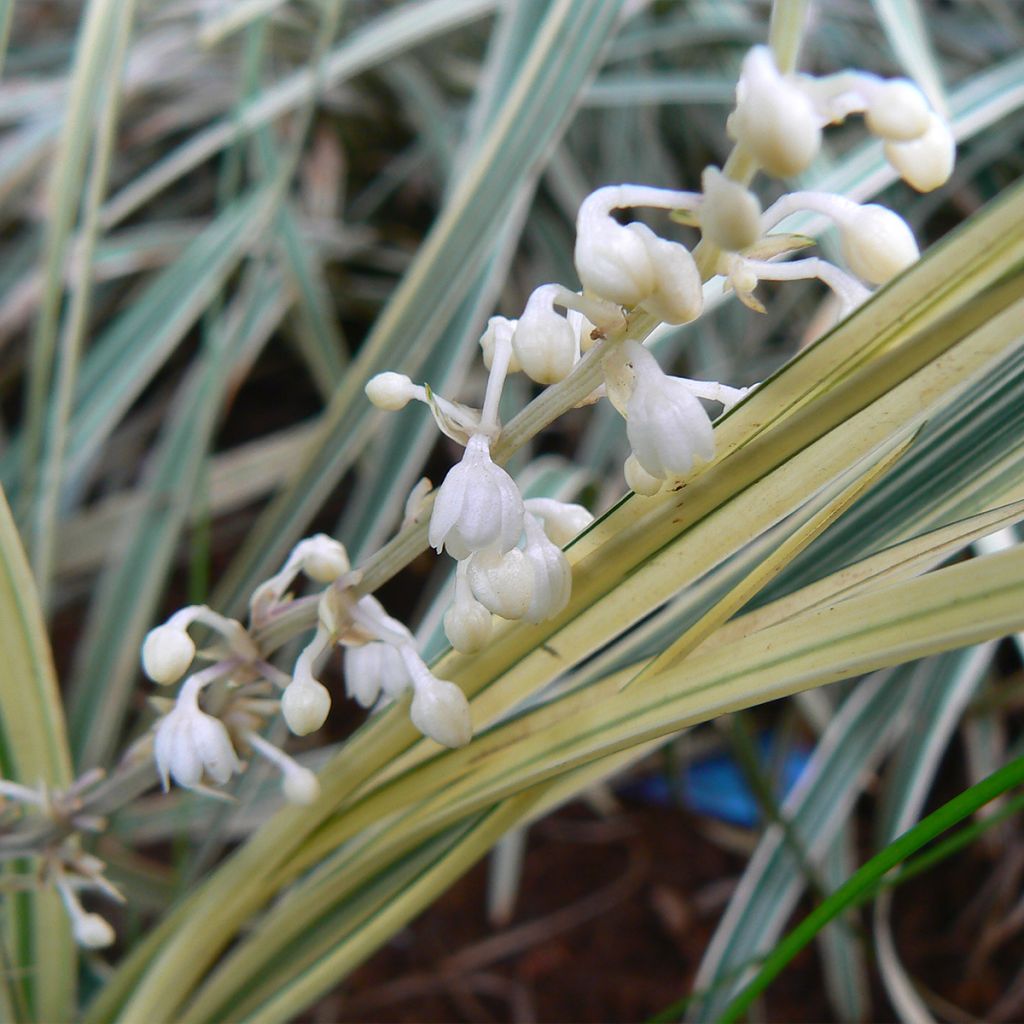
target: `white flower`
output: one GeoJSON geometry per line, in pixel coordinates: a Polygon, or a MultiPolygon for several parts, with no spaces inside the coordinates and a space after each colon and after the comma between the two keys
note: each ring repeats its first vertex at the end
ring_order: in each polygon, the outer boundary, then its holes
{"type": "Polygon", "coordinates": [[[545,385],[556,383],[568,376],[579,357],[578,337],[569,321],[554,311],[551,294],[560,288],[544,285],[532,292],[518,321],[512,340],[513,352],[522,370],[535,382],[545,385]]]}
{"type": "Polygon", "coordinates": [[[88,949],[100,949],[111,945],[116,937],[114,930],[107,920],[98,914],[84,910],[75,891],[75,884],[60,870],[55,879],[56,887],[71,921],[73,938],[78,945],[88,949]]]}
{"type": "Polygon", "coordinates": [[[626,407],[627,435],[638,464],[651,476],[664,479],[684,476],[692,467],[695,456],[710,461],[714,451],[713,431],[708,414],[684,381],[664,374],[651,353],[634,341],[625,342],[626,352],[635,374],[634,387],[626,407]]]}
{"type": "Polygon", "coordinates": [[[472,737],[472,725],[468,701],[460,688],[454,683],[435,677],[411,644],[403,644],[399,650],[412,681],[414,694],[410,710],[410,717],[415,727],[426,736],[447,747],[454,748],[466,745],[472,737]]]}
{"type": "MultiPolygon", "coordinates": [[[[479,341],[482,352],[482,358],[486,369],[491,370],[496,345],[502,342],[506,342],[511,345],[518,321],[500,316],[494,316],[489,319],[486,328],[479,341]]],[[[514,373],[522,370],[513,348],[507,372],[514,373]]]]}
{"type": "Polygon", "coordinates": [[[195,674],[184,684],[173,709],[157,725],[154,743],[154,755],[158,772],[165,790],[169,787],[169,779],[186,788],[200,788],[204,773],[218,785],[224,785],[241,768],[226,728],[220,720],[200,710],[197,697],[204,682],[195,674]]]}
{"type": "Polygon", "coordinates": [[[431,677],[431,681],[417,685],[410,710],[410,716],[413,724],[424,735],[449,748],[457,748],[467,745],[472,737],[472,726],[468,702],[462,691],[456,684],[431,677]]]}
{"type": "Polygon", "coordinates": [[[904,142],[920,138],[928,131],[931,113],[928,103],[919,87],[909,79],[898,79],[883,80],[872,90],[864,115],[868,129],[876,136],[887,141],[904,142]]]}
{"type": "Polygon", "coordinates": [[[564,502],[549,498],[531,498],[524,501],[525,510],[540,519],[547,535],[555,545],[563,547],[575,538],[594,521],[592,513],[582,505],[564,502]]]}
{"type": "Polygon", "coordinates": [[[702,188],[704,199],[699,212],[700,227],[705,238],[720,249],[731,252],[742,250],[754,244],[760,237],[761,206],[756,196],[741,185],[725,177],[717,167],[708,166],[702,174],[702,188]]]}
{"type": "Polygon", "coordinates": [[[727,120],[727,133],[753,155],[769,174],[778,177],[789,177],[800,173],[808,167],[818,152],[821,142],[821,122],[812,102],[796,83],[780,73],[769,48],[755,45],[745,56],[736,92],[737,106],[727,120]]]}
{"type": "Polygon", "coordinates": [[[568,560],[562,550],[548,538],[539,520],[529,513],[525,517],[524,525],[526,538],[523,552],[532,570],[532,581],[529,606],[523,615],[525,621],[536,624],[553,617],[565,608],[571,595],[572,575],[568,560]]]}
{"type": "Polygon", "coordinates": [[[281,698],[281,710],[290,731],[296,735],[307,735],[322,727],[331,708],[331,697],[326,687],[316,679],[309,677],[298,677],[286,686],[281,698]]]}
{"type": "Polygon", "coordinates": [[[365,394],[374,406],[385,411],[398,411],[404,408],[409,401],[417,397],[417,388],[407,375],[391,371],[386,371],[376,375],[369,380],[364,387],[365,394]]]}
{"type": "Polygon", "coordinates": [[[652,273],[652,288],[639,304],[657,319],[672,325],[684,324],[696,319],[702,311],[703,290],[699,271],[691,254],[682,244],[662,239],[642,223],[636,222],[626,227],[644,239],[652,273]]]}
{"type": "MultiPolygon", "coordinates": [[[[798,211],[809,210],[831,218],[838,227],[843,255],[852,272],[861,279],[873,284],[883,284],[918,259],[919,251],[911,229],[899,215],[877,204],[862,205],[837,194],[812,191],[798,191],[781,196],[762,216],[762,227],[767,230],[798,211]]],[[[758,277],[771,279],[773,275],[765,272],[770,265],[760,261],[746,261],[747,269],[754,269],[758,277]]],[[[812,272],[798,276],[818,276],[832,285],[823,274],[812,272]]],[[[813,265],[807,265],[806,269],[813,272],[813,265]]]]}
{"type": "Polygon", "coordinates": [[[922,135],[912,141],[898,142],[887,142],[884,147],[885,158],[907,183],[920,192],[928,192],[943,185],[950,177],[955,161],[955,140],[949,127],[940,116],[932,112],[929,116],[928,128],[922,135]]]}
{"type": "Polygon", "coordinates": [[[904,220],[895,212],[876,204],[863,205],[849,204],[854,208],[839,220],[841,245],[844,258],[851,271],[858,277],[872,284],[884,284],[919,258],[919,250],[912,232],[904,220]]]}
{"type": "Polygon", "coordinates": [[[463,459],[449,471],[437,493],[429,528],[429,542],[439,553],[443,546],[455,559],[462,560],[474,552],[495,546],[502,552],[510,550],[518,541],[522,531],[523,499],[512,478],[491,460],[488,439],[479,433],[469,438],[463,459]]]}
{"type": "Polygon", "coordinates": [[[320,533],[306,540],[302,560],[302,569],[309,578],[315,582],[323,584],[332,583],[351,569],[346,549],[341,543],[327,535],[320,533]]]}
{"type": "Polygon", "coordinates": [[[343,658],[346,694],[357,701],[362,707],[369,708],[375,704],[382,693],[386,699],[393,700],[411,685],[411,679],[401,656],[393,645],[379,641],[373,641],[363,645],[346,647],[343,658]]]}
{"type": "MultiPolygon", "coordinates": [[[[295,735],[306,735],[319,729],[324,723],[331,707],[331,697],[326,687],[315,678],[314,671],[317,661],[332,646],[332,631],[321,620],[312,640],[300,653],[294,666],[292,681],[287,685],[281,698],[281,708],[286,724],[295,735]]],[[[337,596],[337,591],[330,589],[324,593],[320,603],[321,608],[330,607],[330,602],[325,600],[329,595],[337,596]]]]}
{"type": "Polygon", "coordinates": [[[577,237],[574,256],[576,268],[585,293],[628,307],[640,306],[665,322],[675,324],[690,322],[701,313],[703,297],[701,279],[692,256],[683,245],[660,238],[638,221],[622,226],[611,215],[612,209],[629,206],[650,206],[669,209],[694,207],[701,200],[698,195],[632,185],[604,187],[591,194],[581,205],[577,220],[577,237]]]}
{"type": "Polygon", "coordinates": [[[484,649],[490,638],[492,631],[492,613],[470,595],[470,600],[456,601],[445,613],[443,620],[444,631],[453,649],[463,654],[474,654],[484,649]]]}
{"type": "Polygon", "coordinates": [[[73,936],[77,944],[84,948],[95,949],[104,948],[113,944],[116,936],[113,928],[107,920],[97,913],[83,913],[72,919],[73,931],[73,936]]]}
{"type": "Polygon", "coordinates": [[[476,553],[468,560],[467,575],[474,596],[484,607],[506,619],[517,619],[526,614],[531,602],[533,583],[533,570],[529,560],[521,549],[514,548],[502,555],[493,549],[476,553]]]}
{"type": "Polygon", "coordinates": [[[474,598],[467,576],[468,561],[458,562],[457,570],[454,601],[445,613],[443,621],[445,633],[453,648],[460,653],[469,654],[477,653],[485,647],[492,633],[492,613],[474,598]]]}
{"type": "Polygon", "coordinates": [[[164,624],[149,631],[146,636],[142,648],[142,662],[144,671],[149,678],[158,684],[167,685],[174,683],[184,675],[196,654],[195,644],[185,629],[168,624],[164,624]]]}
{"type": "Polygon", "coordinates": [[[195,654],[195,646],[187,632],[190,625],[197,622],[217,633],[226,644],[231,656],[247,662],[259,659],[260,651],[250,635],[239,622],[219,614],[204,605],[195,605],[180,609],[163,624],[150,631],[144,639],[141,656],[144,671],[154,681],[164,685],[175,682],[185,673],[195,654]]]}

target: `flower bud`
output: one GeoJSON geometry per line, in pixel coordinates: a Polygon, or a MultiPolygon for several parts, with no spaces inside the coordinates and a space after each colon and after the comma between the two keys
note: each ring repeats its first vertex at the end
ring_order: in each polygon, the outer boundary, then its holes
{"type": "MultiPolygon", "coordinates": [[[[518,321],[500,316],[493,316],[488,321],[487,327],[479,340],[482,351],[482,358],[486,369],[491,370],[496,341],[502,337],[510,343],[516,330],[518,321]]],[[[513,349],[508,368],[509,373],[521,372],[522,368],[513,349]]]]}
{"type": "Polygon", "coordinates": [[[853,208],[853,212],[839,219],[841,246],[844,258],[851,271],[860,279],[876,285],[885,283],[917,260],[919,256],[918,246],[908,225],[898,214],[876,203],[853,208]]]}
{"type": "Polygon", "coordinates": [[[586,202],[581,206],[577,224],[577,238],[574,255],[577,272],[586,292],[626,307],[635,307],[655,288],[655,279],[645,238],[614,220],[607,212],[591,213],[586,202]]]}
{"type": "Polygon", "coordinates": [[[524,524],[526,540],[523,552],[532,570],[531,596],[529,605],[523,616],[525,621],[536,624],[553,617],[565,608],[571,595],[572,574],[568,560],[562,550],[548,538],[539,521],[527,513],[524,524]]]}
{"type": "Polygon", "coordinates": [[[892,79],[881,83],[872,90],[869,103],[864,114],[868,129],[876,136],[887,141],[904,142],[920,138],[929,128],[931,112],[926,99],[918,86],[907,79],[892,79]]]}
{"type": "Polygon", "coordinates": [[[410,710],[410,717],[415,727],[426,736],[449,748],[457,748],[467,745],[472,737],[472,724],[468,702],[463,692],[456,684],[431,677],[430,681],[418,682],[410,710]]]}
{"type": "Polygon", "coordinates": [[[637,460],[636,456],[631,453],[624,462],[624,476],[627,484],[634,493],[646,496],[653,496],[659,492],[664,482],[661,478],[654,476],[646,471],[637,460]]]}
{"type": "Polygon", "coordinates": [[[439,551],[444,547],[455,559],[462,560],[474,552],[495,546],[501,551],[507,551],[517,543],[521,535],[523,510],[522,496],[512,478],[491,460],[488,440],[483,434],[476,434],[469,438],[463,459],[449,471],[437,493],[431,517],[428,534],[429,544],[439,551]]]}
{"type": "Polygon", "coordinates": [[[955,160],[955,141],[949,127],[940,116],[932,112],[929,116],[929,125],[923,135],[911,141],[903,142],[888,142],[884,147],[885,158],[907,183],[920,192],[929,192],[942,185],[950,178],[955,160]]]}
{"type": "Polygon", "coordinates": [[[287,725],[291,732],[296,735],[306,735],[320,729],[325,722],[331,706],[331,700],[329,692],[323,684],[312,678],[296,678],[286,687],[281,698],[281,709],[287,725]]]}
{"type": "Polygon", "coordinates": [[[749,190],[725,177],[717,167],[709,166],[702,173],[702,188],[704,199],[699,212],[700,225],[703,234],[712,244],[725,251],[735,252],[744,249],[758,241],[761,234],[760,218],[762,212],[760,202],[749,190]]]}
{"type": "Polygon", "coordinates": [[[549,498],[532,498],[525,501],[525,509],[540,520],[547,535],[554,544],[563,547],[573,540],[594,521],[592,513],[582,505],[564,502],[549,498]]]}
{"type": "Polygon", "coordinates": [[[649,313],[665,323],[676,325],[691,322],[701,314],[703,302],[703,287],[699,271],[691,254],[682,244],[660,238],[644,225],[636,221],[627,227],[646,241],[653,276],[653,288],[639,303],[649,313]]]}
{"type": "Polygon", "coordinates": [[[469,600],[459,599],[446,611],[443,621],[445,633],[452,647],[461,654],[476,654],[488,644],[492,631],[492,617],[491,612],[471,596],[469,600]]]}
{"type": "Polygon", "coordinates": [[[291,803],[303,806],[312,805],[319,797],[321,790],[317,776],[313,771],[293,761],[290,765],[283,766],[283,773],[282,790],[287,800],[291,803]]]}
{"type": "Polygon", "coordinates": [[[709,417],[700,402],[681,379],[666,375],[659,367],[653,355],[641,345],[633,341],[627,341],[624,347],[636,373],[636,381],[626,409],[627,435],[638,464],[653,477],[676,478],[686,475],[692,467],[695,456],[710,461],[714,451],[713,431],[709,417]]]}
{"type": "Polygon", "coordinates": [[[351,568],[345,547],[338,541],[324,534],[319,534],[309,539],[309,546],[303,561],[303,569],[307,576],[317,583],[326,584],[333,582],[351,568]]]}
{"type": "Polygon", "coordinates": [[[377,374],[366,383],[364,390],[371,403],[378,408],[387,411],[398,411],[405,407],[414,396],[414,386],[408,376],[395,372],[388,371],[377,374]]]}
{"type": "Polygon", "coordinates": [[[512,340],[513,350],[523,371],[535,382],[544,385],[556,383],[567,376],[577,361],[579,353],[576,335],[568,321],[554,310],[544,285],[532,293],[519,320],[512,340]]]}
{"type": "Polygon", "coordinates": [[[142,662],[145,673],[153,681],[162,685],[172,684],[182,677],[190,665],[196,653],[195,645],[186,630],[169,625],[161,625],[149,631],[146,636],[142,648],[142,662]]]}
{"type": "Polygon", "coordinates": [[[737,106],[727,121],[727,134],[750,152],[769,174],[778,177],[789,177],[801,173],[811,164],[821,145],[821,122],[811,101],[798,86],[781,75],[768,48],[764,46],[755,46],[745,56],[736,92],[737,106]]]}
{"type": "Polygon", "coordinates": [[[506,619],[519,619],[525,614],[530,605],[532,593],[533,571],[529,561],[521,549],[514,548],[503,555],[492,550],[477,553],[468,561],[467,576],[474,596],[484,607],[506,619]]]}
{"type": "Polygon", "coordinates": [[[110,923],[97,913],[83,913],[74,916],[72,923],[73,936],[77,945],[90,949],[98,949],[110,946],[115,940],[116,935],[110,923]]]}

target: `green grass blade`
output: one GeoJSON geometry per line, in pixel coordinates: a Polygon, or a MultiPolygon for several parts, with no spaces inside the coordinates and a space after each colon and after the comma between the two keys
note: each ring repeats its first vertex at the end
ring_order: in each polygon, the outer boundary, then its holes
{"type": "Polygon", "coordinates": [[[7,53],[10,37],[10,33],[15,0],[0,0],[0,74],[2,74],[4,63],[7,53]]]}
{"type": "Polygon", "coordinates": [[[43,284],[33,341],[27,385],[25,428],[21,467],[26,487],[17,504],[34,492],[36,467],[43,440],[47,410],[47,398],[56,344],[64,282],[64,269],[68,259],[88,150],[91,145],[97,102],[123,4],[122,0],[89,0],[82,18],[61,132],[47,191],[48,207],[42,256],[43,284]]]}
{"type": "Polygon", "coordinates": [[[66,457],[66,488],[73,493],[81,484],[83,475],[97,457],[108,436],[177,345],[202,314],[265,228],[280,192],[272,185],[263,187],[229,207],[185,250],[177,261],[158,275],[138,298],[99,336],[84,361],[76,390],[75,412],[71,420],[66,457]]]}
{"type": "Polygon", "coordinates": [[[764,991],[786,966],[828,922],[844,910],[869,897],[877,884],[889,870],[996,797],[1024,782],[1024,758],[1020,758],[954,798],[896,839],[859,869],[849,880],[813,911],[777,945],[767,957],[757,976],[727,1008],[720,1019],[725,1024],[739,1020],[754,1000],[764,991]]]}
{"type": "Polygon", "coordinates": [[[64,455],[80,359],[87,329],[93,289],[94,263],[99,227],[99,210],[106,190],[117,125],[123,68],[134,16],[134,0],[123,0],[114,16],[107,68],[99,89],[100,96],[95,138],[92,148],[91,166],[85,190],[71,296],[60,331],[55,376],[46,418],[38,493],[33,510],[31,536],[31,558],[39,589],[40,601],[44,609],[48,607],[56,539],[59,494],[64,473],[64,455]]]}
{"type": "MultiPolygon", "coordinates": [[[[48,638],[32,575],[5,497],[0,491],[0,651],[0,767],[4,776],[31,787],[43,784],[58,790],[71,782],[72,770],[61,702],[48,638]]],[[[77,956],[66,914],[54,889],[42,887],[7,900],[0,943],[5,944],[19,993],[35,1021],[70,1020],[74,1003],[77,956]]],[[[21,870],[31,875],[39,865],[26,863],[21,870]]]]}
{"type": "MultiPolygon", "coordinates": [[[[892,766],[886,774],[884,795],[876,822],[880,845],[888,844],[918,819],[939,767],[939,763],[969,701],[977,691],[991,665],[994,647],[988,645],[948,655],[937,661],[920,708],[910,723],[892,766]]],[[[890,1000],[902,1019],[925,1020],[931,1017],[899,959],[892,932],[890,919],[892,891],[881,892],[874,907],[874,928],[879,970],[890,1000]]]]}
{"type": "Polygon", "coordinates": [[[254,97],[239,118],[225,118],[196,134],[187,142],[166,156],[111,199],[104,209],[103,223],[107,228],[122,221],[163,189],[237,140],[240,133],[251,133],[306,102],[319,88],[336,85],[384,62],[398,54],[483,17],[493,10],[497,0],[421,0],[382,15],[341,43],[327,56],[320,80],[311,70],[299,71],[254,97]]]}

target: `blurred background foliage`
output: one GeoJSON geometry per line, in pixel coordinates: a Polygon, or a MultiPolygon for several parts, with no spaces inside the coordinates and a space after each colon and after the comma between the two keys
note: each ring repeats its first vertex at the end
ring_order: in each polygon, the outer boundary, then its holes
{"type": "MultiPolygon", "coordinates": [[[[767,36],[770,6],[757,0],[511,0],[319,0],[0,0],[3,75],[0,81],[0,472],[50,629],[75,772],[110,767],[152,721],[136,662],[142,635],[172,608],[199,601],[233,614],[299,537],[322,528],[343,540],[358,563],[397,529],[406,495],[423,473],[438,482],[454,454],[417,408],[383,419],[362,398],[362,383],[378,369],[400,369],[453,397],[476,398],[483,386],[476,339],[491,312],[515,316],[532,288],[547,280],[577,285],[571,259],[577,205],[594,186],[623,181],[689,189],[730,150],[723,130],[743,52],[767,36]]],[[[323,1013],[417,1018],[420,1011],[475,1019],[553,1017],[627,1019],[651,1013],[692,986],[713,994],[674,1011],[716,1020],[743,968],[772,947],[803,894],[825,894],[938,801],[994,772],[1019,747],[1020,649],[987,645],[812,693],[684,735],[639,763],[619,797],[605,784],[569,813],[575,829],[634,830],[633,852],[666,830],[689,835],[655,847],[658,868],[630,884],[647,894],[667,967],[634,964],[632,979],[558,997],[487,969],[606,913],[617,900],[582,896],[573,916],[506,937],[510,952],[445,948],[479,938],[465,924],[486,897],[493,921],[505,923],[520,889],[526,832],[512,832],[496,854],[452,932],[416,933],[445,950],[441,960],[404,960],[392,949],[364,984],[387,983],[398,997],[332,1002],[323,1013]],[[702,947],[724,902],[728,906],[705,955],[682,935],[696,916],[702,947]],[[696,859],[718,868],[673,875],[658,858],[696,859]],[[781,809],[778,778],[804,777],[781,809]]],[[[818,74],[847,67],[914,76],[953,120],[961,148],[951,184],[923,197],[894,179],[858,123],[837,129],[803,184],[887,203],[908,219],[925,249],[1018,180],[1024,155],[1024,24],[1014,0],[816,0],[799,65],[818,74]]],[[[938,952],[913,933],[894,941],[891,897],[878,898],[870,916],[821,932],[818,963],[801,966],[802,985],[814,987],[801,1018],[931,1020],[931,1014],[1013,1020],[1024,1010],[1019,886],[1024,860],[1020,821],[1006,818],[957,855],[971,876],[934,915],[906,915],[920,927],[952,929],[938,952]],[[957,978],[943,976],[943,962],[968,958],[957,978]],[[896,949],[911,949],[909,973],[896,949]]],[[[276,803],[267,780],[251,772],[231,815],[186,793],[135,801],[116,814],[99,850],[130,899],[120,926],[124,948],[276,803]]],[[[763,285],[768,314],[760,317],[709,288],[709,311],[696,325],[658,334],[655,344],[675,371],[743,386],[766,378],[829,322],[821,287],[763,285]]],[[[607,510],[623,493],[624,429],[608,407],[570,413],[515,455],[510,465],[526,489],[607,510]]],[[[805,554],[759,600],[768,601],[883,544],[885,513],[894,520],[910,479],[953,492],[970,473],[977,439],[932,437],[930,455],[805,554]]],[[[436,655],[448,566],[422,556],[380,594],[436,655]]],[[[1005,393],[981,392],[969,406],[993,444],[978,473],[1020,445],[1020,386],[1007,370],[1005,393]]],[[[646,622],[632,647],[592,668],[593,678],[662,648],[684,618],[646,622]]],[[[360,719],[339,699],[323,745],[305,755],[321,766],[360,719]]],[[[6,996],[13,1016],[68,1008],[64,981],[18,1005],[17,983],[6,996]]],[[[8,960],[38,963],[40,928],[61,929],[40,899],[35,944],[9,934],[8,960]]],[[[760,1008],[768,1019],[798,1019],[799,992],[760,1008]]],[[[99,987],[105,967],[94,957],[82,968],[85,995],[99,987]]],[[[17,774],[10,710],[0,768],[17,774]]],[[[56,762],[39,776],[66,785],[70,768],[56,762]]],[[[516,380],[507,399],[511,411],[531,394],[516,380]]],[[[783,188],[759,181],[765,206],[783,188]]],[[[544,976],[555,992],[566,967],[544,976]]]]}

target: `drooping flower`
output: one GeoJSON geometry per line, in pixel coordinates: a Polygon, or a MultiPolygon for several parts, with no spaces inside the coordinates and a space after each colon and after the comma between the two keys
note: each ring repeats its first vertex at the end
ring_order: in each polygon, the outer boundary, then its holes
{"type": "Polygon", "coordinates": [[[153,681],[162,685],[170,685],[182,677],[187,670],[196,653],[195,644],[185,629],[168,624],[164,624],[149,631],[146,636],[142,648],[142,662],[145,673],[153,681]]]}
{"type": "Polygon", "coordinates": [[[627,307],[640,306],[666,323],[681,324],[697,319],[702,309],[703,295],[700,274],[691,254],[683,245],[659,237],[642,223],[619,224],[610,214],[616,208],[644,206],[667,209],[693,209],[702,199],[698,194],[626,184],[598,189],[583,201],[577,219],[577,235],[574,260],[585,293],[627,307]]]}
{"type": "Polygon", "coordinates": [[[745,56],[736,90],[736,108],[730,115],[726,124],[728,135],[748,150],[771,176],[788,177],[804,172],[816,156],[821,144],[821,120],[812,102],[796,82],[781,74],[768,47],[755,45],[745,56]]]}
{"type": "Polygon", "coordinates": [[[308,806],[317,800],[321,792],[318,778],[312,770],[300,764],[293,758],[255,732],[249,731],[245,737],[252,749],[279,770],[282,777],[282,790],[287,800],[291,803],[303,806],[308,806]]]}
{"type": "Polygon", "coordinates": [[[462,561],[457,564],[454,601],[444,615],[443,623],[446,636],[454,649],[463,654],[477,653],[485,647],[492,633],[492,613],[474,597],[467,577],[468,561],[462,561]]]}
{"type": "Polygon", "coordinates": [[[449,681],[440,679],[433,675],[413,647],[407,643],[399,649],[412,681],[414,694],[410,709],[410,718],[415,727],[426,736],[449,748],[457,748],[466,745],[472,737],[472,723],[468,701],[460,687],[449,681]]]}
{"type": "Polygon", "coordinates": [[[685,382],[664,373],[651,353],[638,343],[631,341],[625,343],[627,355],[635,376],[634,386],[626,407],[627,435],[638,464],[650,475],[662,479],[682,477],[691,470],[695,457],[710,461],[714,451],[713,432],[709,416],[685,382]]]}
{"type": "Polygon", "coordinates": [[[469,438],[463,459],[449,471],[437,493],[428,532],[429,542],[439,553],[443,547],[458,561],[467,558],[474,552],[495,547],[501,552],[509,551],[519,540],[522,531],[523,499],[515,483],[506,471],[492,461],[489,439],[480,433],[469,438]]]}
{"type": "Polygon", "coordinates": [[[533,381],[545,385],[553,384],[565,378],[578,360],[580,352],[577,334],[568,320],[554,311],[553,304],[554,294],[561,291],[560,286],[543,285],[532,292],[517,323],[512,339],[512,349],[518,365],[533,381]]]}
{"type": "Polygon", "coordinates": [[[220,720],[202,711],[198,704],[198,695],[205,681],[197,673],[184,684],[173,709],[158,722],[154,743],[154,758],[164,789],[168,790],[170,778],[185,788],[200,788],[205,774],[218,785],[224,785],[241,767],[227,730],[220,720]]]}
{"type": "Polygon", "coordinates": [[[907,183],[920,192],[929,192],[943,185],[950,177],[955,161],[956,146],[952,132],[944,120],[934,112],[929,115],[928,128],[920,137],[909,141],[889,141],[883,146],[885,158],[907,183]]]}

